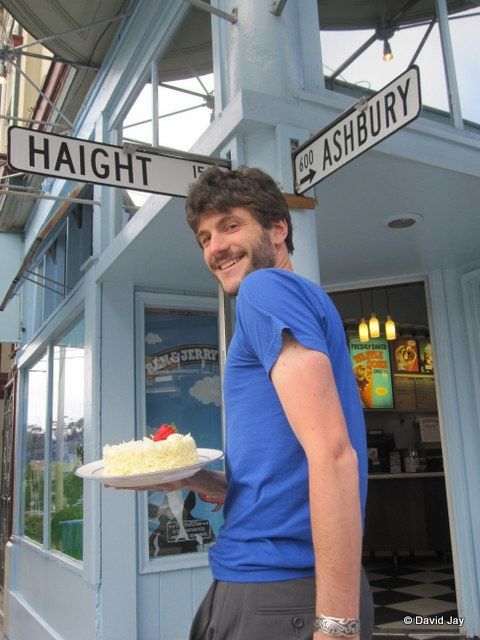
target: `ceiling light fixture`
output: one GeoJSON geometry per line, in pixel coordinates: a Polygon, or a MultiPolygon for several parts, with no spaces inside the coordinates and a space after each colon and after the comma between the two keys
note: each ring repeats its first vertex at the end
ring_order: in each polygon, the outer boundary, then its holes
{"type": "Polygon", "coordinates": [[[423,220],[422,216],[418,214],[412,214],[398,215],[399,214],[388,217],[385,221],[385,225],[389,228],[394,229],[404,229],[410,227],[423,220]]]}

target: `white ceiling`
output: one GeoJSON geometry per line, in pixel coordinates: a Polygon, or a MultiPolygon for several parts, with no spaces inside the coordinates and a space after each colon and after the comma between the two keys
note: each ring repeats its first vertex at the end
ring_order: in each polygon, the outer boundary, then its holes
{"type": "Polygon", "coordinates": [[[377,152],[371,151],[343,168],[317,186],[316,196],[319,203],[318,234],[322,283],[329,285],[375,279],[409,273],[424,273],[432,269],[463,266],[480,258],[480,182],[478,178],[377,152]],[[410,213],[420,214],[424,219],[410,228],[393,230],[387,227],[384,220],[394,215],[404,216],[410,213]]]}

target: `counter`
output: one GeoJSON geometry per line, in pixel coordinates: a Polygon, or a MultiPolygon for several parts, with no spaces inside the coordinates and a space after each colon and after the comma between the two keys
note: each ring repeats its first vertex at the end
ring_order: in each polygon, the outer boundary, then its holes
{"type": "Polygon", "coordinates": [[[388,551],[394,554],[400,551],[415,552],[435,551],[442,554],[450,548],[450,538],[444,476],[444,472],[418,472],[414,473],[382,473],[369,475],[369,481],[364,540],[364,552],[388,551]]]}

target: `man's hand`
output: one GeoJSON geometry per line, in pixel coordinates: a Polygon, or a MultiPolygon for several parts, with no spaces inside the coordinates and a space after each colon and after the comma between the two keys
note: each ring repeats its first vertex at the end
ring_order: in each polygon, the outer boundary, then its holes
{"type": "Polygon", "coordinates": [[[155,485],[120,488],[114,487],[105,482],[104,486],[108,488],[115,488],[119,490],[151,491],[168,492],[184,489],[211,494],[217,496],[223,501],[226,492],[227,484],[224,472],[202,469],[192,476],[176,481],[155,485]]]}

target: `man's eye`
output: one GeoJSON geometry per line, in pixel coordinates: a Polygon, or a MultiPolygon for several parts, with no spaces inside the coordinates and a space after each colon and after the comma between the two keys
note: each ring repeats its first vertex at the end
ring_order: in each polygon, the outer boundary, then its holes
{"type": "Polygon", "coordinates": [[[236,223],[232,223],[227,226],[227,231],[236,229],[238,226],[238,224],[236,223]]]}

